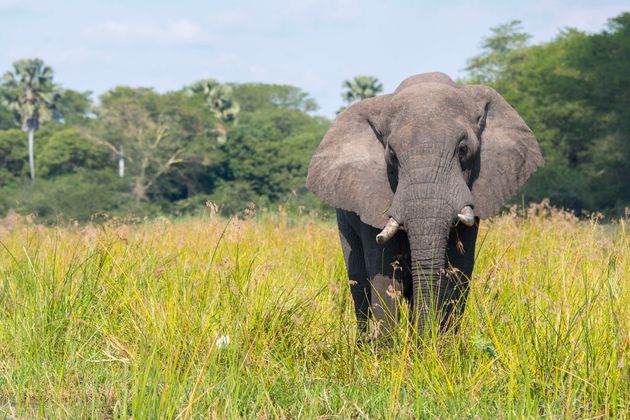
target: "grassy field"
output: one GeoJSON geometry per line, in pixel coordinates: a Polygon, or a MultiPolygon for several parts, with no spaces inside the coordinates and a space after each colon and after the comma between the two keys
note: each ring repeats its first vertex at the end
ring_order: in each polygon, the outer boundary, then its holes
{"type": "Polygon", "coordinates": [[[419,346],[402,323],[390,348],[355,347],[355,323],[336,230],[333,224],[266,214],[247,220],[227,220],[211,216],[179,221],[159,220],[136,225],[44,227],[21,221],[0,224],[0,414],[4,417],[129,417],[142,418],[271,417],[338,418],[477,417],[627,418],[630,407],[630,235],[624,222],[602,225],[592,220],[577,221],[572,215],[538,206],[519,216],[513,214],[482,223],[472,290],[459,332],[440,336],[430,335],[419,346]]]}

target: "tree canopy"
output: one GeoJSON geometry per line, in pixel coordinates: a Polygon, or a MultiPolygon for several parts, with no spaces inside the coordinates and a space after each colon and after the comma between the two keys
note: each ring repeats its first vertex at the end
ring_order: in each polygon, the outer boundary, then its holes
{"type": "Polygon", "coordinates": [[[630,77],[625,69],[630,65],[630,13],[625,13],[610,20],[607,29],[599,33],[590,34],[566,28],[552,41],[526,47],[527,34],[522,33],[518,21],[492,29],[493,34],[484,41],[482,54],[469,61],[469,83],[486,82],[496,88],[520,113],[539,139],[546,163],[522,189],[526,199],[538,201],[548,196],[555,205],[577,210],[606,211],[621,216],[630,203],[630,99],[627,94],[630,90],[630,77]]]}

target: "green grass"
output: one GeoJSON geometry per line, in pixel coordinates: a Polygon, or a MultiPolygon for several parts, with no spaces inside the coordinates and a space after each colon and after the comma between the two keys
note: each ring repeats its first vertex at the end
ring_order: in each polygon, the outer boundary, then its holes
{"type": "Polygon", "coordinates": [[[253,417],[439,417],[627,417],[630,403],[630,239],[624,222],[603,226],[539,206],[529,210],[527,217],[510,215],[482,223],[472,289],[459,332],[427,337],[419,346],[404,324],[395,333],[395,343],[389,348],[356,348],[352,306],[335,226],[305,218],[289,223],[286,217],[270,215],[240,222],[211,217],[177,221],[159,220],[135,226],[44,227],[22,222],[0,227],[0,415],[7,417],[253,417]],[[230,344],[221,349],[214,344],[219,336],[229,336],[230,344]]]}

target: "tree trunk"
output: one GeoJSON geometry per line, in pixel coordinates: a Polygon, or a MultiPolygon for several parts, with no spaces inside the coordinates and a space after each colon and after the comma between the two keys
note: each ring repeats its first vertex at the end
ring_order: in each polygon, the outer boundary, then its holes
{"type": "Polygon", "coordinates": [[[134,186],[132,192],[133,197],[135,198],[136,202],[140,202],[146,200],[147,198],[147,187],[145,183],[144,184],[144,179],[138,176],[135,180],[134,186]]]}
{"type": "Polygon", "coordinates": [[[119,149],[119,177],[123,179],[125,172],[125,167],[124,150],[122,144],[119,149]]]}
{"type": "Polygon", "coordinates": [[[34,157],[34,149],[33,145],[34,141],[34,130],[29,128],[28,133],[28,146],[29,158],[30,176],[33,181],[35,178],[34,157]]]}

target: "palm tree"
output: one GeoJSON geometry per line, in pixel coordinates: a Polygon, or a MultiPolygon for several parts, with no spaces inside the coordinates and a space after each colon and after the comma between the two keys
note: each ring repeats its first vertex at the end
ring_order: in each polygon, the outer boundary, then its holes
{"type": "Polygon", "coordinates": [[[215,115],[221,122],[214,128],[218,135],[218,142],[221,144],[225,143],[227,131],[225,127],[222,123],[236,123],[237,118],[240,108],[233,98],[232,93],[232,89],[229,85],[222,84],[212,79],[205,79],[194,83],[186,89],[191,94],[202,94],[206,101],[207,106],[213,111],[215,115]]]}
{"type": "Polygon", "coordinates": [[[349,80],[343,82],[342,87],[346,90],[342,93],[342,97],[346,103],[351,104],[360,100],[373,97],[382,92],[383,88],[382,83],[379,82],[378,77],[361,75],[349,80]]]}
{"type": "Polygon", "coordinates": [[[31,179],[35,178],[33,145],[34,141],[34,132],[38,130],[42,124],[52,119],[55,103],[59,97],[59,90],[53,82],[53,69],[45,64],[40,58],[19,60],[13,63],[13,72],[9,71],[4,74],[2,88],[2,102],[12,111],[23,131],[28,133],[28,140],[30,175],[31,179]]]}

